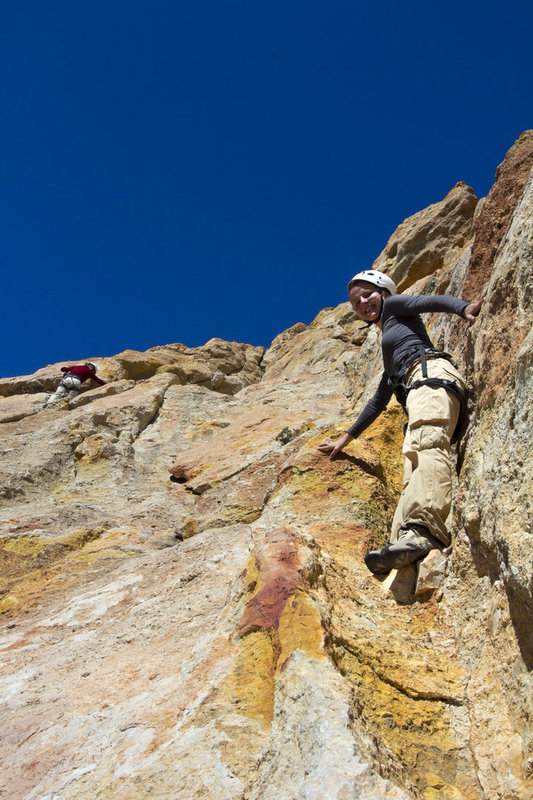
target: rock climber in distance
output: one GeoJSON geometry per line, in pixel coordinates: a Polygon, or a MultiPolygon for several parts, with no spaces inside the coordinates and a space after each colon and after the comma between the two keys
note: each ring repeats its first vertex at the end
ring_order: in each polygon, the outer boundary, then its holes
{"type": "Polygon", "coordinates": [[[369,326],[375,324],[382,332],[382,353],[384,369],[378,388],[357,419],[340,439],[323,441],[317,448],[333,459],[354,439],[358,437],[385,409],[394,393],[408,415],[403,450],[405,460],[403,490],[393,519],[390,543],[381,549],[368,552],[364,561],[372,574],[387,573],[422,559],[432,549],[450,545],[450,535],[445,523],[451,508],[452,471],[451,442],[465,403],[465,383],[448,354],[435,350],[419,314],[427,312],[454,313],[473,324],[480,311],[484,297],[471,303],[453,296],[399,295],[392,279],[379,271],[370,269],[356,274],[348,284],[349,300],[357,316],[369,326]]]}
{"type": "Polygon", "coordinates": [[[68,398],[69,401],[74,399],[78,395],[81,385],[88,380],[92,380],[101,386],[107,383],[96,375],[97,369],[96,365],[92,362],[86,362],[82,365],[78,365],[61,367],[61,371],[66,373],[59,384],[55,392],[47,401],[46,405],[68,398]]]}

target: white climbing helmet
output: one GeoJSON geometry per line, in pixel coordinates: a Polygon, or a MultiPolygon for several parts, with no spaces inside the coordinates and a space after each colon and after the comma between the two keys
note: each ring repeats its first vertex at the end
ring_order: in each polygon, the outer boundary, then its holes
{"type": "Polygon", "coordinates": [[[348,294],[356,281],[362,281],[369,283],[375,286],[379,289],[386,289],[392,294],[397,294],[397,287],[390,277],[379,271],[370,269],[358,273],[348,282],[348,294]]]}
{"type": "Polygon", "coordinates": [[[88,367],[91,371],[96,372],[97,370],[97,369],[96,365],[92,362],[88,362],[90,361],[86,362],[85,361],[85,366],[88,367]]]}

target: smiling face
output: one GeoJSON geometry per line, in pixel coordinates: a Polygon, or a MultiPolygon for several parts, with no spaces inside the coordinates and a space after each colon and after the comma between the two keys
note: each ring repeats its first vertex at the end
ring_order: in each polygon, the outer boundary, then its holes
{"type": "MultiPolygon", "coordinates": [[[[381,293],[376,287],[371,284],[360,281],[353,285],[349,293],[350,302],[355,312],[360,319],[367,322],[376,322],[380,318],[383,299],[381,293]]],[[[390,294],[385,290],[386,295],[390,294]]]]}

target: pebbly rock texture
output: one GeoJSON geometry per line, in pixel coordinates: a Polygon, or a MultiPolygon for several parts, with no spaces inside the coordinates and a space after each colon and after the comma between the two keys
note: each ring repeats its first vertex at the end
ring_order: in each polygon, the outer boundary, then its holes
{"type": "Polygon", "coordinates": [[[277,337],[268,350],[215,340],[192,350],[177,344],[95,360],[108,385],[83,392],[69,408],[42,408],[58,380],[60,364],[0,382],[0,652],[0,796],[11,800],[162,799],[271,800],[527,800],[533,795],[532,682],[531,374],[533,153],[531,131],[517,141],[498,170],[495,186],[479,208],[470,189],[459,183],[443,201],[403,222],[373,266],[388,269],[408,292],[452,292],[472,299],[486,287],[486,301],[476,325],[440,314],[426,320],[436,344],[453,352],[472,388],[468,429],[459,450],[452,548],[380,581],[366,571],[363,553],[385,543],[402,480],[401,449],[403,414],[396,402],[338,459],[332,462],[317,451],[317,443],[344,430],[374,390],[380,375],[379,334],[361,329],[347,303],[321,312],[309,326],[299,322],[277,337]]]}

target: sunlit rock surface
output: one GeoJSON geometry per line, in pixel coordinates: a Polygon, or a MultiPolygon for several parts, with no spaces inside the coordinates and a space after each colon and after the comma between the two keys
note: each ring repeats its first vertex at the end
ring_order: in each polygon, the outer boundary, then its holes
{"type": "Polygon", "coordinates": [[[71,407],[42,408],[60,378],[59,364],[0,382],[0,553],[1,557],[0,796],[13,800],[162,799],[271,800],[529,800],[533,795],[532,692],[532,388],[533,135],[527,131],[511,149],[487,198],[478,204],[470,189],[459,183],[444,200],[404,221],[374,265],[392,273],[406,291],[451,292],[472,300],[486,287],[487,299],[476,325],[442,315],[426,319],[436,344],[453,352],[473,390],[467,432],[460,447],[451,551],[429,556],[418,572],[413,568],[380,581],[368,574],[362,558],[367,549],[385,544],[401,482],[402,411],[395,403],[340,459],[331,462],[317,451],[318,442],[345,429],[374,390],[381,371],[377,331],[362,331],[347,304],[322,311],[310,325],[299,323],[277,336],[269,350],[216,339],[193,349],[177,344],[94,359],[108,385],[82,392],[71,407]]]}

